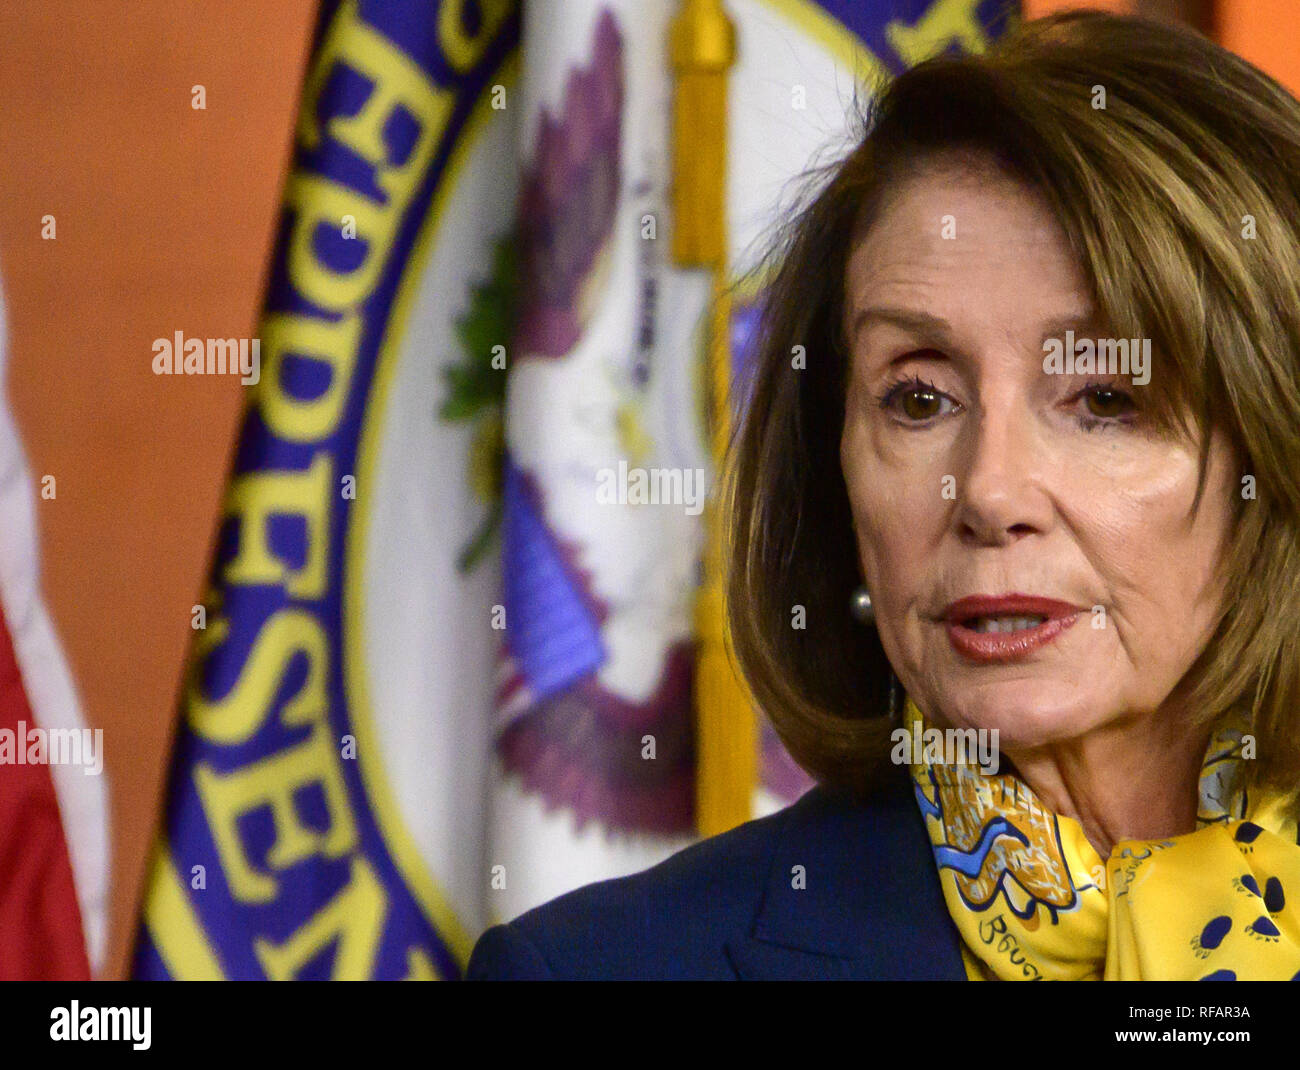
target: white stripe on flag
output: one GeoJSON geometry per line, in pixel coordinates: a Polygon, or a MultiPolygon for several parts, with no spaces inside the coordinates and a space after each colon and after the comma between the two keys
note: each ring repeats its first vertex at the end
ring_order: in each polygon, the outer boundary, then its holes
{"type": "MultiPolygon", "coordinates": [[[[59,642],[41,594],[34,508],[35,488],[10,411],[7,387],[7,325],[3,295],[0,291],[0,590],[0,595],[27,697],[40,728],[86,728],[84,715],[59,642]]],[[[76,764],[52,764],[50,770],[58,801],[74,878],[89,962],[96,973],[103,967],[106,944],[106,915],[109,880],[108,815],[105,775],[88,775],[76,764]]]]}

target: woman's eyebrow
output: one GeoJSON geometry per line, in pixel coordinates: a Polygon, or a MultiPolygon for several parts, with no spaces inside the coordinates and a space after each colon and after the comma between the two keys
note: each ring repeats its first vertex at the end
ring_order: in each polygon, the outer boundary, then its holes
{"type": "Polygon", "coordinates": [[[1043,326],[1040,341],[1063,337],[1068,330],[1081,337],[1090,337],[1102,332],[1103,328],[1094,312],[1086,311],[1061,317],[1047,321],[1043,326]]]}
{"type": "Polygon", "coordinates": [[[863,330],[878,324],[889,325],[909,330],[943,344],[951,342],[952,334],[950,325],[944,318],[919,310],[890,306],[869,306],[855,311],[852,323],[850,338],[855,341],[863,330]]]}
{"type": "MultiPolygon", "coordinates": [[[[871,306],[855,310],[851,328],[851,339],[856,340],[862,330],[878,325],[890,325],[914,332],[942,345],[954,345],[952,327],[946,319],[921,310],[895,306],[871,306]]],[[[1100,328],[1094,311],[1086,310],[1053,318],[1044,322],[1041,329],[1040,341],[1063,336],[1069,330],[1082,337],[1097,332],[1100,328]]]]}

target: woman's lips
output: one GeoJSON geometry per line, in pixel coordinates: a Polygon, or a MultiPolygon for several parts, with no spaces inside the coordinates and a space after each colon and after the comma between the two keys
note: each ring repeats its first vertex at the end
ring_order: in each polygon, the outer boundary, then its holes
{"type": "Polygon", "coordinates": [[[1025,595],[1013,594],[998,596],[969,596],[952,603],[944,612],[943,617],[950,642],[957,653],[973,661],[984,663],[1011,661],[1024,657],[1054,640],[1077,621],[1084,610],[1080,607],[1057,600],[1025,595]],[[1041,623],[1011,631],[978,631],[975,627],[980,618],[1020,618],[1042,617],[1041,623]]]}

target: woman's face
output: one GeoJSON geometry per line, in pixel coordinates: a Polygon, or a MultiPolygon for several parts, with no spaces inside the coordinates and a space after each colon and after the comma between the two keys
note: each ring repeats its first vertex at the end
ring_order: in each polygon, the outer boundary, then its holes
{"type": "Polygon", "coordinates": [[[1215,572],[1231,525],[1231,495],[1237,492],[1235,459],[1216,433],[1211,440],[1205,497],[1193,514],[1198,472],[1197,444],[1157,434],[1144,419],[1144,387],[1119,374],[1049,374],[1043,366],[1047,339],[1106,337],[1106,327],[1096,322],[1088,285],[1049,209],[1033,191],[991,170],[921,172],[895,191],[849,262],[845,319],[852,360],[840,454],[862,563],[884,649],[908,693],[929,716],[959,727],[997,728],[1003,750],[1051,745],[1159,712],[1210,637],[1221,595],[1215,572]]]}

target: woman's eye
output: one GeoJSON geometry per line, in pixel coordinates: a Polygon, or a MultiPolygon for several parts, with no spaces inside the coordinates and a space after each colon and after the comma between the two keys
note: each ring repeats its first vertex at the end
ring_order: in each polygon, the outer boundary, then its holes
{"type": "Polygon", "coordinates": [[[1103,386],[1088,387],[1081,393],[1089,416],[1104,419],[1120,419],[1130,415],[1135,411],[1136,406],[1131,396],[1124,392],[1115,388],[1103,386]]]}
{"type": "Polygon", "coordinates": [[[942,400],[940,395],[933,391],[927,390],[908,390],[903,395],[901,400],[903,412],[910,418],[916,420],[924,420],[940,413],[942,405],[942,400]]]}
{"type": "Polygon", "coordinates": [[[913,381],[902,383],[889,390],[882,400],[883,407],[892,409],[900,413],[909,421],[921,422],[947,414],[956,408],[954,401],[931,385],[913,381]]]}

